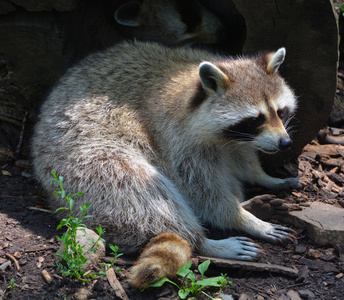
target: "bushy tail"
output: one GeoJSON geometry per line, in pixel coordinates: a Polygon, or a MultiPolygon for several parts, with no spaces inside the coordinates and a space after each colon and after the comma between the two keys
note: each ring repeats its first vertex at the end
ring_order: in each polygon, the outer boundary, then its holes
{"type": "Polygon", "coordinates": [[[192,252],[190,244],[178,235],[174,233],[164,233],[158,235],[150,240],[143,250],[138,260],[131,269],[131,274],[129,280],[131,285],[139,289],[156,282],[165,277],[172,278],[176,276],[176,273],[179,268],[190,259],[192,252]]]}

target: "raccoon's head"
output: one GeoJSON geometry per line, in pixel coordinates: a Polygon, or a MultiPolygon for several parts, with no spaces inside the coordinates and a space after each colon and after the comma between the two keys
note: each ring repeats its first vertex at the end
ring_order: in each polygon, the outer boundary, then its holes
{"type": "Polygon", "coordinates": [[[193,105],[197,106],[197,121],[193,120],[193,127],[207,139],[217,143],[230,144],[235,143],[248,144],[261,151],[271,153],[289,148],[293,143],[287,131],[287,126],[295,111],[297,104],[295,95],[282,78],[277,73],[279,67],[284,60],[286,51],[284,47],[277,51],[252,58],[233,59],[226,61],[204,62],[200,64],[199,69],[200,87],[203,91],[204,98],[195,97],[193,105]]]}

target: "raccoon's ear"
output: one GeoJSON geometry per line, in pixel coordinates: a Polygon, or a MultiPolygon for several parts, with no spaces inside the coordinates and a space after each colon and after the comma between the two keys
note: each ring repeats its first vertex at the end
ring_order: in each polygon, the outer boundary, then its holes
{"type": "Polygon", "coordinates": [[[211,90],[217,92],[219,92],[227,88],[229,84],[229,79],[226,74],[221,71],[218,67],[209,62],[202,62],[199,66],[199,75],[202,85],[205,90],[211,90]]]}
{"type": "Polygon", "coordinates": [[[278,70],[278,69],[283,62],[285,58],[286,53],[286,49],[283,47],[279,49],[274,53],[269,53],[266,55],[267,65],[266,67],[269,74],[275,74],[278,70]]]}
{"type": "Polygon", "coordinates": [[[138,1],[130,1],[126,3],[125,3],[118,8],[115,12],[114,17],[117,23],[121,25],[132,27],[138,27],[140,24],[138,19],[140,4],[138,1]]]}

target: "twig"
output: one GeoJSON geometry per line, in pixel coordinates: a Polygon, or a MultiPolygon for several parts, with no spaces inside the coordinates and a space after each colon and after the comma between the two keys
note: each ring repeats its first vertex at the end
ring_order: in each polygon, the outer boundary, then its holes
{"type": "MultiPolygon", "coordinates": [[[[117,258],[116,259],[116,266],[125,267],[130,266],[132,265],[134,260],[131,258],[126,257],[122,256],[117,258]]],[[[106,256],[101,259],[108,263],[110,263],[113,258],[114,257],[106,256]]]]}
{"type": "Polygon", "coordinates": [[[52,213],[52,211],[51,210],[43,209],[35,207],[28,207],[28,209],[38,211],[50,213],[52,213]]]}
{"type": "Polygon", "coordinates": [[[4,254],[11,259],[12,260],[13,260],[16,266],[17,270],[20,270],[20,267],[18,261],[11,255],[7,253],[4,254]]]}
{"type": "Polygon", "coordinates": [[[15,120],[15,119],[8,118],[4,116],[0,116],[0,121],[2,121],[10,123],[21,127],[23,124],[23,122],[15,120]]]}
{"type": "Polygon", "coordinates": [[[116,297],[117,297],[123,300],[129,300],[129,299],[123,288],[118,280],[114,271],[113,268],[110,268],[110,269],[106,271],[107,278],[109,283],[114,290],[115,292],[116,297]]]}
{"type": "Polygon", "coordinates": [[[24,134],[25,130],[25,126],[28,114],[28,111],[26,111],[24,117],[23,116],[22,126],[19,138],[18,144],[16,150],[16,155],[19,155],[20,153],[21,148],[23,141],[24,134]]]}
{"type": "Polygon", "coordinates": [[[200,256],[199,255],[200,262],[210,259],[212,263],[212,265],[222,269],[241,269],[251,271],[264,272],[276,273],[286,275],[294,278],[298,276],[299,272],[295,269],[274,264],[270,264],[253,262],[238,261],[234,260],[213,258],[200,256]]]}
{"type": "Polygon", "coordinates": [[[298,283],[291,285],[289,285],[285,288],[288,289],[301,286],[309,284],[310,283],[304,282],[300,282],[302,283],[298,283]]]}
{"type": "Polygon", "coordinates": [[[52,282],[52,278],[46,270],[42,270],[42,275],[48,284],[50,284],[52,282]]]}
{"type": "Polygon", "coordinates": [[[16,159],[15,155],[14,154],[14,153],[7,149],[3,147],[0,147],[0,154],[7,156],[13,159],[16,159]]]}
{"type": "Polygon", "coordinates": [[[1,265],[0,266],[0,270],[5,271],[7,267],[11,265],[11,261],[9,260],[7,261],[1,265]]]}

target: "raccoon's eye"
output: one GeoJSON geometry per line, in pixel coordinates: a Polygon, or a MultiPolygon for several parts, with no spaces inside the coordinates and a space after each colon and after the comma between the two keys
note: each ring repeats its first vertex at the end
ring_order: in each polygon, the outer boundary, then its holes
{"type": "Polygon", "coordinates": [[[265,116],[262,114],[260,114],[256,117],[255,117],[248,119],[248,120],[250,124],[253,128],[257,128],[262,125],[264,124],[265,120],[265,116]]]}
{"type": "Polygon", "coordinates": [[[279,109],[277,112],[277,114],[284,124],[286,122],[289,117],[289,110],[286,108],[282,108],[284,109],[279,109]]]}

